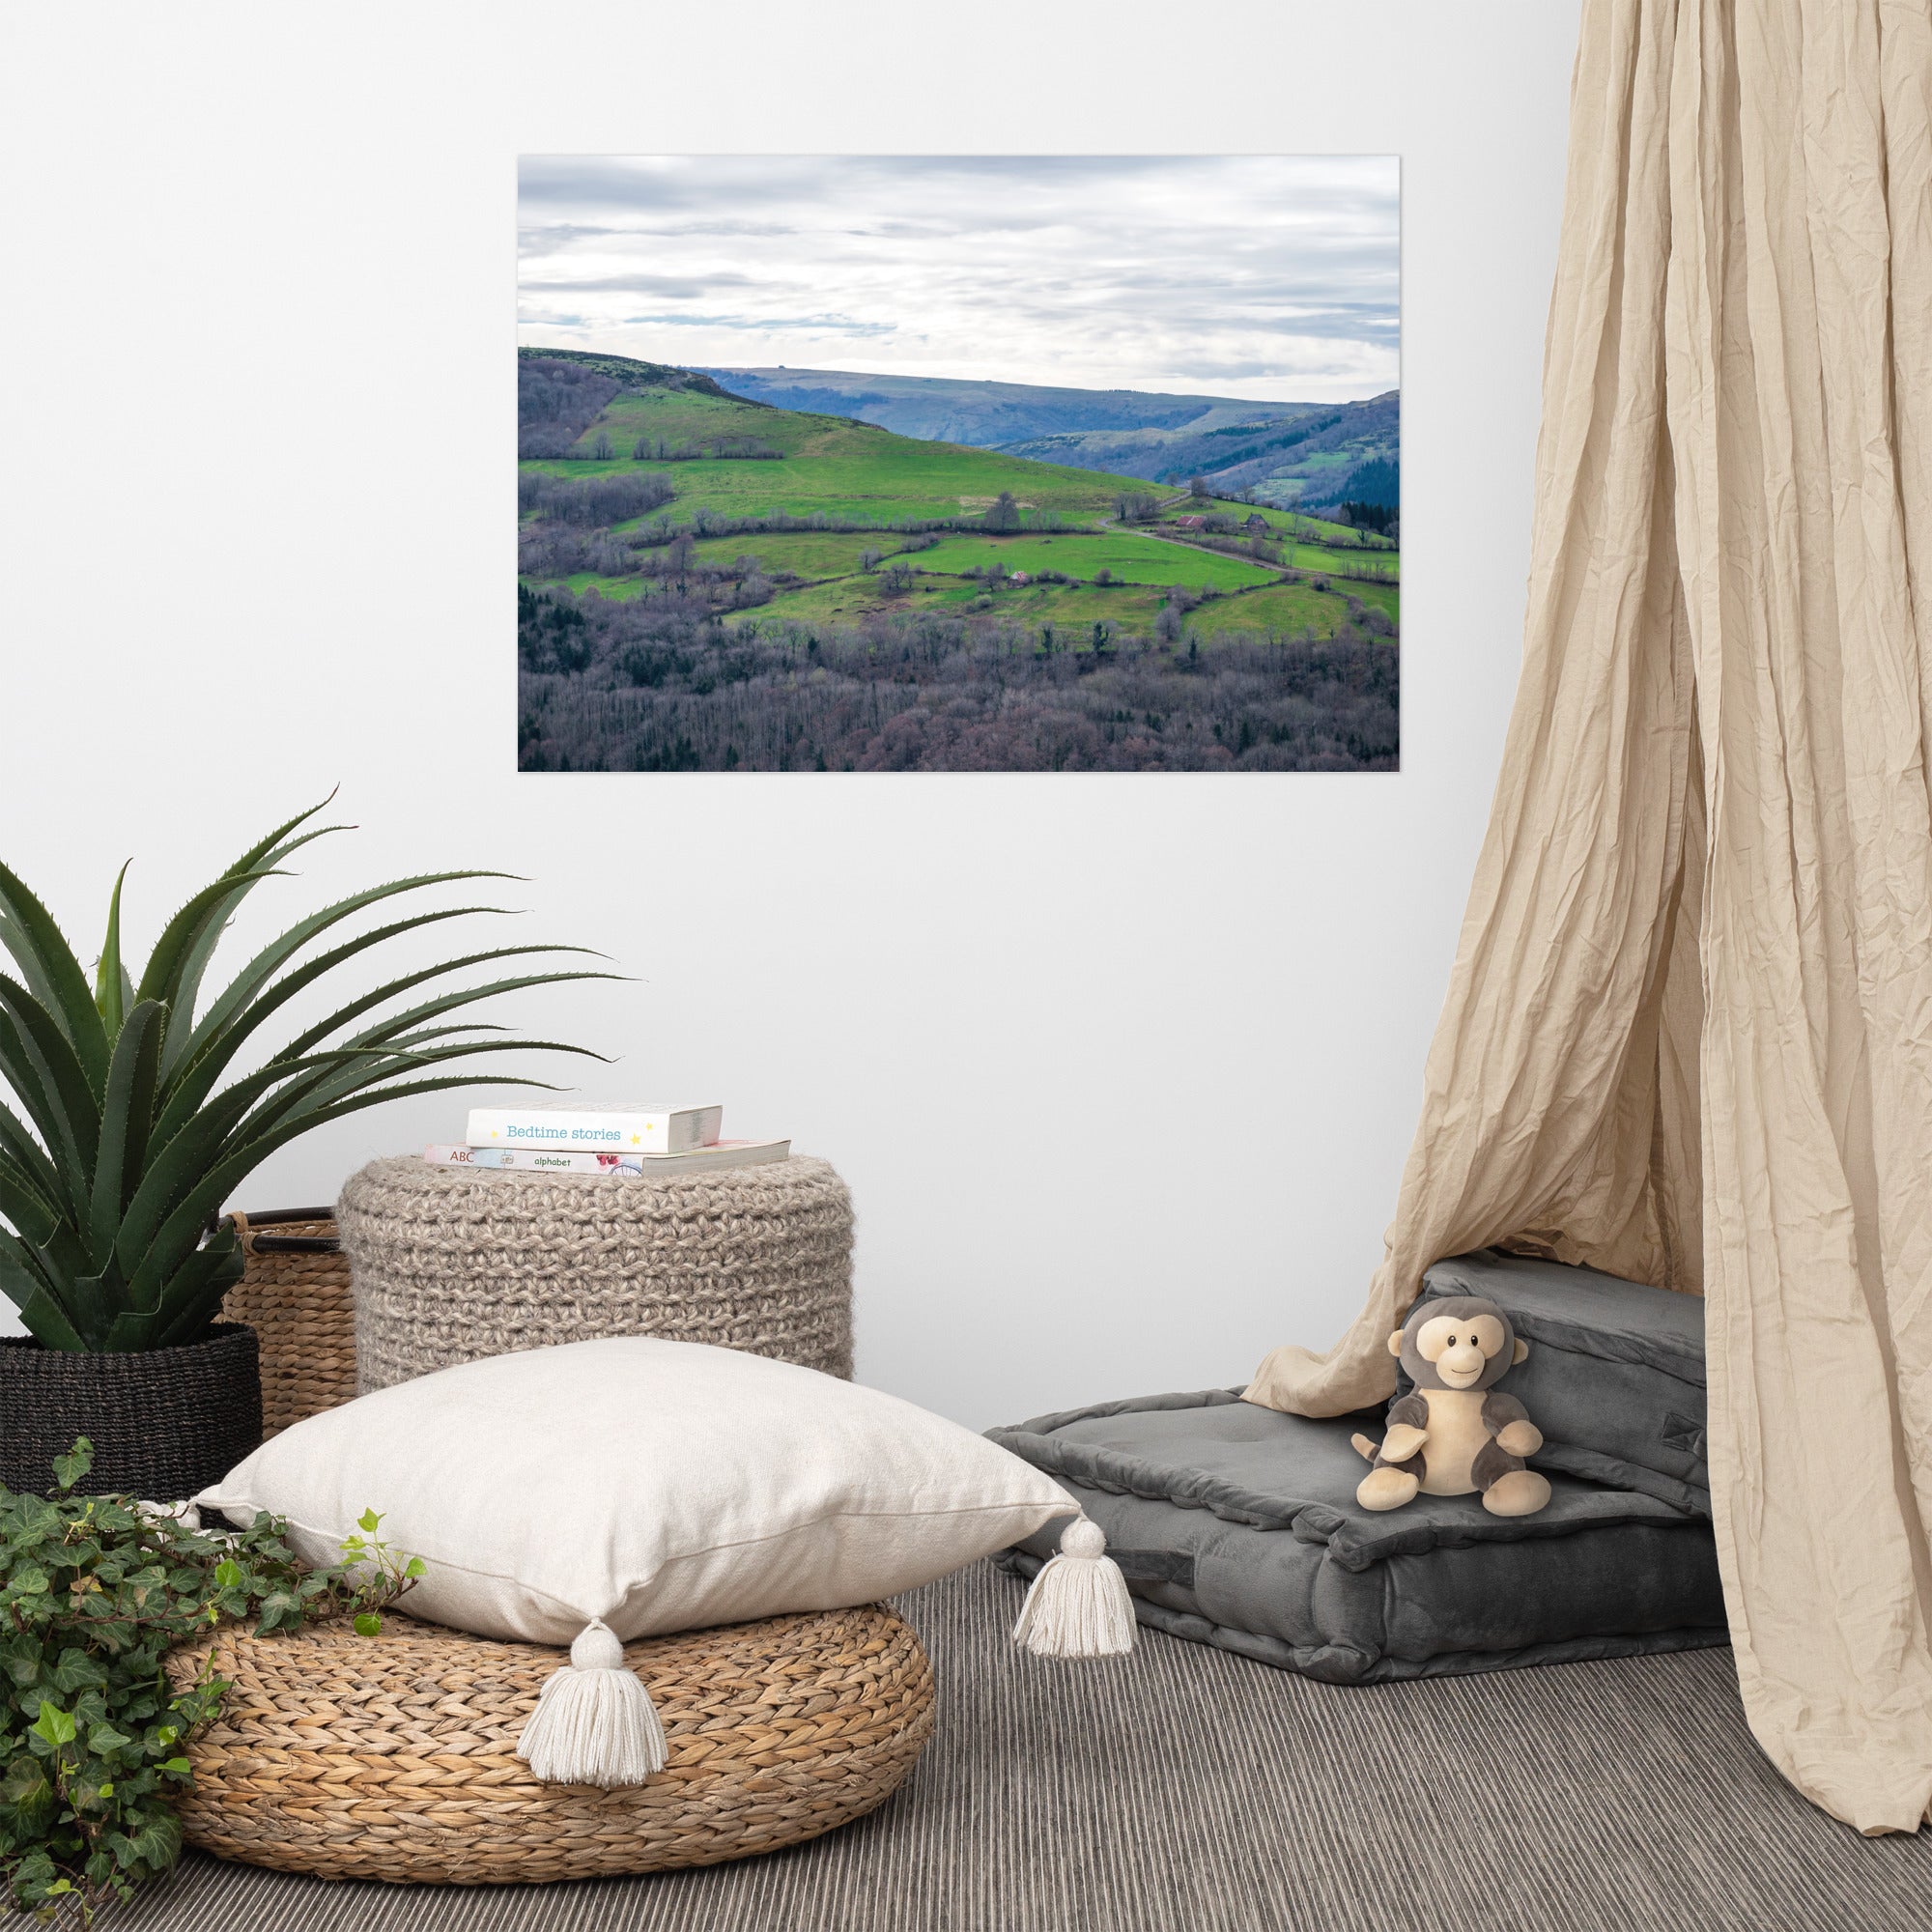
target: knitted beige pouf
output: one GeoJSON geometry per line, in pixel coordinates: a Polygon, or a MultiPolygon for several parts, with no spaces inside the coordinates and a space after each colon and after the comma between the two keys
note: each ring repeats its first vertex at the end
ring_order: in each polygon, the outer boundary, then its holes
{"type": "Polygon", "coordinates": [[[565,1653],[527,1644],[488,1642],[388,1614],[379,1636],[359,1637],[343,1622],[262,1638],[237,1627],[170,1654],[170,1676],[185,1685],[209,1664],[231,1684],[216,1719],[188,1747],[195,1776],[179,1802],[186,1842],[223,1858],[325,1877],[478,1885],[586,1878],[705,1864],[774,1851],[832,1830],[880,1805],[911,1770],[933,1727],[934,1682],[916,1634],[881,1605],[648,1638],[625,1648],[625,1663],[644,1680],[666,1731],[668,1763],[642,1785],[609,1790],[540,1783],[515,1752],[519,1735],[565,1653]]]}
{"type": "Polygon", "coordinates": [[[617,1335],[647,1335],[732,1348],[850,1377],[852,1203],[831,1163],[804,1156],[752,1167],[663,1177],[553,1175],[446,1167],[402,1156],[370,1163],[347,1181],[336,1213],[354,1277],[358,1384],[364,1393],[455,1364],[521,1350],[617,1335]]]}

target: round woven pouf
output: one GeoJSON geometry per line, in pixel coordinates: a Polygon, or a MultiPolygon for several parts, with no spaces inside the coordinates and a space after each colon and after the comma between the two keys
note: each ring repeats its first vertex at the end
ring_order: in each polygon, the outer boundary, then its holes
{"type": "Polygon", "coordinates": [[[577,1176],[445,1167],[404,1156],[370,1163],[346,1182],[336,1214],[355,1282],[358,1383],[364,1393],[462,1362],[522,1350],[617,1335],[647,1335],[732,1348],[850,1377],[852,1203],[831,1163],[807,1156],[744,1168],[662,1177],[577,1176]]]}
{"type": "Polygon", "coordinates": [[[514,1752],[543,1683],[566,1652],[472,1638],[388,1615],[379,1637],[359,1638],[345,1623],[263,1639],[237,1629],[173,1653],[168,1668],[177,1682],[189,1682],[207,1661],[231,1684],[218,1717],[188,1748],[195,1776],[179,1807],[186,1841],[222,1858],[330,1878],[469,1884],[543,1882],[714,1863],[783,1848],[832,1830],[878,1806],[909,1773],[933,1726],[933,1686],[928,1662],[912,1630],[881,1605],[866,1605],[648,1639],[626,1647],[626,1662],[645,1681],[668,1736],[668,1766],[643,1785],[611,1790],[539,1783],[514,1752]]]}

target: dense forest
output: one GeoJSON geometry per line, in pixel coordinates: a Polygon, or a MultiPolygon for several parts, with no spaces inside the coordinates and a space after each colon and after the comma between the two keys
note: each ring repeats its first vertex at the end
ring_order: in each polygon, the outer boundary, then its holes
{"type": "Polygon", "coordinates": [[[1391,770],[1398,760],[1398,654],[1366,635],[1331,639],[1223,639],[1204,651],[1198,636],[1069,638],[1001,622],[886,611],[854,627],[807,626],[783,618],[725,628],[709,599],[669,590],[624,602],[526,591],[520,595],[520,761],[524,769],[847,771],[1391,770]]]}

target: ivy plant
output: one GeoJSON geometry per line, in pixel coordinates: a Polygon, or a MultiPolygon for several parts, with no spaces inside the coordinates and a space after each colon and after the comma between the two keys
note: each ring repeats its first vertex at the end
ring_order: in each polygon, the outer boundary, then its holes
{"type": "Polygon", "coordinates": [[[55,1488],[46,1497],[0,1490],[0,1900],[43,1919],[89,1925],[99,1908],[174,1867],[182,1843],[175,1798],[193,1776],[185,1746],[217,1713],[228,1684],[207,1667],[185,1688],[176,1688],[164,1665],[169,1650],[227,1623],[251,1622],[257,1634],[294,1631],[323,1619],[349,1615],[362,1634],[376,1634],[382,1610],[422,1575],[422,1563],[390,1550],[371,1511],[345,1545],[340,1568],[309,1568],[290,1550],[281,1520],[261,1516],[246,1531],[206,1531],[128,1497],[73,1494],[93,1460],[84,1437],[54,1463],[55,1488]]]}

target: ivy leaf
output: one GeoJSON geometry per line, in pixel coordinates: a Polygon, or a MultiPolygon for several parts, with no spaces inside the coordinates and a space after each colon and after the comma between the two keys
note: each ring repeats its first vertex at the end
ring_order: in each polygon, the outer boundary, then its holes
{"type": "Polygon", "coordinates": [[[298,1625],[301,1617],[301,1600],[292,1591],[278,1588],[270,1591],[262,1598],[258,1606],[260,1621],[258,1628],[265,1632],[286,1625],[294,1627],[298,1625]]]}
{"type": "Polygon", "coordinates": [[[137,1832],[130,1833],[117,1833],[110,1834],[108,1842],[117,1862],[127,1869],[142,1863],[152,1870],[165,1869],[178,1854],[181,1841],[181,1825],[172,1812],[162,1811],[156,1814],[137,1832]]]}
{"type": "Polygon", "coordinates": [[[426,1565],[419,1556],[412,1556],[403,1570],[404,1577],[411,1580],[419,1579],[426,1575],[426,1565]]]}
{"type": "Polygon", "coordinates": [[[75,1778],[68,1784],[67,1793],[69,1803],[75,1811],[98,1810],[105,1807],[111,1798],[112,1784],[106,1781],[96,1782],[84,1776],[75,1778]]]}
{"type": "Polygon", "coordinates": [[[179,1777],[186,1777],[192,1776],[192,1767],[189,1759],[184,1756],[176,1756],[162,1761],[154,1768],[158,1771],[179,1777]]]}
{"type": "Polygon", "coordinates": [[[51,1796],[51,1788],[39,1761],[22,1752],[8,1764],[4,1776],[0,1776],[0,1803],[24,1808],[35,1805],[51,1796]]]}
{"type": "Polygon", "coordinates": [[[134,1742],[131,1737],[114,1728],[111,1723],[101,1721],[93,1725],[88,1734],[88,1749],[98,1757],[103,1757],[127,1747],[134,1742]]]}
{"type": "Polygon", "coordinates": [[[62,1650],[49,1674],[54,1688],[63,1693],[71,1694],[88,1689],[104,1687],[108,1681],[106,1672],[81,1650],[71,1647],[62,1650]]]}
{"type": "Polygon", "coordinates": [[[213,1579],[216,1586],[224,1590],[236,1588],[244,1581],[244,1571],[230,1557],[217,1563],[213,1574],[213,1579]]]}
{"type": "Polygon", "coordinates": [[[0,1653],[0,1666],[16,1687],[24,1690],[31,1687],[41,1675],[42,1663],[40,1651],[30,1634],[22,1633],[0,1653]]]}
{"type": "Polygon", "coordinates": [[[380,1525],[382,1515],[370,1509],[366,1509],[357,1520],[357,1527],[368,1535],[375,1535],[380,1525]]]}
{"type": "Polygon", "coordinates": [[[72,1742],[77,1734],[73,1718],[43,1697],[41,1701],[39,1714],[32,1727],[33,1732],[52,1747],[57,1748],[72,1742]]]}
{"type": "Polygon", "coordinates": [[[52,1466],[59,1489],[63,1492],[71,1492],[75,1484],[92,1469],[94,1458],[94,1448],[89,1437],[78,1437],[67,1455],[57,1455],[52,1460],[52,1466]]]}
{"type": "Polygon", "coordinates": [[[353,1627],[356,1634],[366,1637],[372,1637],[380,1634],[383,1626],[380,1614],[366,1611],[355,1615],[353,1621],[353,1627]]]}

